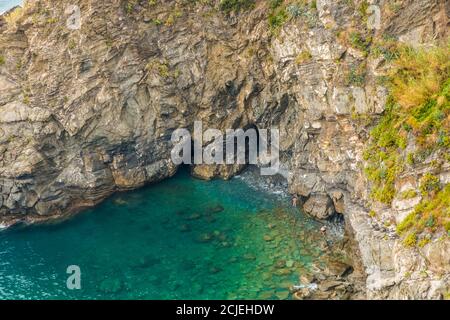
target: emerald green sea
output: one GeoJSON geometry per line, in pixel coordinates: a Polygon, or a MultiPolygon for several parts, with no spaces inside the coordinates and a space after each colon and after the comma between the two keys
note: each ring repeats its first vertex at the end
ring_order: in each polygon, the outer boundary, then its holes
{"type": "Polygon", "coordinates": [[[289,286],[298,284],[300,275],[308,270],[312,263],[320,260],[322,239],[317,237],[318,224],[290,206],[289,198],[281,193],[271,192],[271,188],[261,188],[246,174],[228,181],[215,180],[207,182],[191,178],[188,172],[182,170],[175,177],[154,185],[132,192],[118,194],[94,208],[86,211],[69,220],[56,225],[0,231],[0,299],[250,299],[290,299],[289,286]],[[67,276],[66,270],[69,265],[78,265],[81,271],[81,290],[69,290],[66,285],[67,276]]]}

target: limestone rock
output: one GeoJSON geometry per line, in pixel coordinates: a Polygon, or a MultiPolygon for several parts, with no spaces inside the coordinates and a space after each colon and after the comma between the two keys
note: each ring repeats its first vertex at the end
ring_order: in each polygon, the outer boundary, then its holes
{"type": "Polygon", "coordinates": [[[303,207],[304,211],[311,216],[321,220],[325,220],[332,217],[335,212],[332,200],[326,195],[322,194],[312,194],[305,203],[303,207]]]}

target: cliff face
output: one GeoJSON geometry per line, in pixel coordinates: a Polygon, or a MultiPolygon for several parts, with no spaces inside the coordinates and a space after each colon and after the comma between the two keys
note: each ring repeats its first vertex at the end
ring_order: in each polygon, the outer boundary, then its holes
{"type": "MultiPolygon", "coordinates": [[[[448,292],[450,277],[450,244],[447,236],[429,243],[422,248],[406,248],[395,232],[395,223],[415,206],[414,201],[398,200],[391,206],[379,206],[380,220],[369,217],[370,185],[363,172],[363,152],[368,140],[370,128],[384,110],[388,91],[379,80],[389,67],[384,57],[367,54],[370,46],[363,41],[347,41],[345,34],[356,29],[362,36],[378,39],[388,36],[416,46],[445,36],[448,32],[449,3],[445,1],[421,0],[397,2],[380,2],[382,19],[380,29],[368,30],[361,2],[318,0],[315,5],[300,5],[298,14],[282,25],[268,24],[269,6],[266,1],[261,1],[248,11],[224,13],[211,1],[207,4],[190,1],[165,1],[161,4],[144,1],[77,1],[81,14],[81,28],[73,30],[66,25],[70,13],[64,13],[73,1],[42,1],[29,2],[14,24],[0,18],[0,81],[0,219],[6,225],[20,221],[32,222],[63,217],[100,201],[115,191],[139,187],[172,176],[177,170],[170,160],[171,134],[176,128],[192,128],[194,121],[202,120],[209,128],[280,128],[282,166],[289,171],[289,189],[305,199],[305,211],[321,218],[332,212],[344,214],[347,226],[356,241],[362,266],[368,277],[366,286],[368,298],[439,298],[448,292]]],[[[241,166],[196,166],[192,173],[201,178],[231,177],[241,166]]],[[[400,188],[407,181],[417,181],[428,168],[426,162],[421,171],[412,171],[398,182],[400,188]]],[[[450,174],[447,161],[439,171],[441,184],[447,184],[450,174]]]]}

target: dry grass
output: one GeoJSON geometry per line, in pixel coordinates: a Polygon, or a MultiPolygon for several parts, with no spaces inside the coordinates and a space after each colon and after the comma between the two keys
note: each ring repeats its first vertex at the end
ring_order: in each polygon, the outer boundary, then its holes
{"type": "MultiPolygon", "coordinates": [[[[395,187],[396,178],[405,170],[405,164],[414,165],[416,159],[421,159],[421,155],[436,152],[445,156],[437,162],[438,167],[446,161],[450,161],[450,156],[445,157],[450,149],[450,41],[441,46],[425,49],[418,49],[399,47],[387,51],[381,48],[380,52],[392,57],[392,71],[389,76],[390,96],[383,116],[371,132],[371,139],[364,155],[366,163],[365,171],[372,184],[371,196],[374,200],[389,204],[397,194],[395,187]],[[404,152],[408,142],[408,137],[413,139],[416,149],[414,154],[404,152]]],[[[397,225],[397,231],[403,238],[405,246],[424,246],[433,234],[443,229],[450,237],[450,184],[442,184],[437,176],[431,171],[424,175],[420,181],[421,201],[410,215],[397,225]]],[[[403,200],[415,196],[415,191],[399,194],[403,200]]]]}
{"type": "Polygon", "coordinates": [[[24,9],[20,7],[18,7],[7,15],[5,18],[7,24],[11,26],[16,24],[23,15],[24,11],[24,9]]]}
{"type": "Polygon", "coordinates": [[[446,46],[433,48],[428,50],[420,49],[414,49],[403,47],[399,49],[399,56],[395,63],[391,76],[392,79],[391,92],[394,98],[401,106],[407,110],[415,106],[421,105],[433,97],[434,94],[439,91],[442,85],[447,78],[450,70],[450,41],[446,46]]]}

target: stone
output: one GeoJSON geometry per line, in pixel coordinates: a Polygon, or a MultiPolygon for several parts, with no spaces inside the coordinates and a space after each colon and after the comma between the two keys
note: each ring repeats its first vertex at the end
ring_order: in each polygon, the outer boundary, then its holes
{"type": "Polygon", "coordinates": [[[224,211],[224,207],[218,204],[219,205],[211,206],[213,207],[208,207],[206,210],[207,213],[219,213],[223,211],[224,211]]]}
{"type": "Polygon", "coordinates": [[[281,268],[277,270],[276,269],[275,274],[280,276],[284,276],[288,275],[292,273],[292,270],[285,268],[281,268]]]}
{"type": "Polygon", "coordinates": [[[288,290],[284,290],[282,291],[276,291],[275,293],[275,297],[276,295],[277,299],[281,300],[285,300],[289,298],[290,292],[288,290]]]}
{"type": "Polygon", "coordinates": [[[315,278],[313,275],[307,274],[302,274],[300,277],[300,282],[304,285],[308,285],[314,282],[315,278]]]}
{"type": "Polygon", "coordinates": [[[218,267],[213,267],[209,268],[209,273],[212,274],[216,274],[222,271],[222,269],[218,267]]]}
{"type": "Polygon", "coordinates": [[[342,192],[337,190],[335,190],[331,192],[331,199],[332,197],[334,207],[337,213],[344,214],[345,212],[345,202],[343,198],[343,196],[344,196],[342,192]]]}
{"type": "Polygon", "coordinates": [[[319,283],[319,290],[324,291],[329,291],[337,287],[342,285],[342,282],[338,281],[328,280],[326,280],[319,283]]]}
{"type": "Polygon", "coordinates": [[[326,270],[328,274],[339,276],[341,277],[347,275],[352,272],[353,268],[349,265],[343,262],[341,262],[336,260],[332,260],[327,262],[327,268],[326,270]]]}
{"type": "Polygon", "coordinates": [[[258,299],[263,300],[267,300],[271,299],[274,295],[274,291],[263,291],[259,293],[258,298],[258,299]]]}
{"type": "Polygon", "coordinates": [[[202,215],[198,213],[195,213],[190,215],[185,219],[188,220],[197,220],[201,218],[202,216],[202,215]]]}
{"type": "MultiPolygon", "coordinates": [[[[9,25],[0,17],[0,52],[6,61],[0,68],[0,225],[27,224],[65,218],[87,206],[93,206],[118,191],[134,189],[172,177],[179,167],[171,161],[172,142],[170,138],[174,128],[192,128],[194,121],[202,120],[205,127],[221,130],[254,127],[261,129],[280,128],[280,174],[287,178],[289,191],[305,200],[304,211],[318,219],[329,219],[335,212],[344,214],[347,232],[355,243],[355,274],[360,269],[368,277],[360,291],[369,298],[386,299],[439,299],[450,284],[446,247],[449,241],[445,234],[437,234],[424,248],[405,248],[392,227],[372,226],[368,218],[368,207],[375,206],[383,221],[401,222],[419,200],[394,199],[392,207],[380,207],[370,199],[371,188],[363,171],[364,163],[363,155],[370,129],[384,111],[388,92],[386,86],[375,80],[389,73],[390,65],[382,55],[376,59],[337,37],[337,30],[346,30],[358,14],[358,9],[339,1],[318,0],[316,12],[305,8],[300,19],[292,19],[279,28],[276,37],[271,37],[267,27],[267,8],[258,2],[254,8],[229,15],[211,12],[210,6],[179,6],[183,12],[173,25],[153,26],[153,10],[135,10],[123,17],[123,0],[109,2],[78,0],[80,7],[93,9],[83,11],[83,34],[91,35],[80,40],[77,32],[71,33],[78,46],[71,50],[59,31],[64,25],[64,18],[51,27],[38,23],[30,23],[37,9],[31,0],[17,25],[9,25]],[[365,76],[350,84],[347,71],[363,65],[365,76]],[[419,277],[424,265],[432,272],[429,277],[419,277]],[[23,57],[32,57],[20,68],[23,57]],[[309,59],[296,59],[306,52],[309,59]],[[106,20],[108,37],[103,33],[106,20]],[[337,187],[344,196],[336,195],[337,187]],[[369,121],[360,121],[359,114],[369,121]],[[413,281],[405,276],[409,272],[413,281]]],[[[380,30],[388,30],[393,37],[416,47],[427,47],[446,38],[448,9],[434,0],[403,2],[400,13],[382,19],[380,30]]],[[[205,179],[230,179],[244,169],[245,164],[221,165],[200,164],[191,166],[192,175],[205,179]]],[[[448,163],[443,163],[441,168],[433,168],[428,160],[443,159],[442,154],[434,152],[418,166],[409,166],[402,175],[418,182],[421,174],[435,170],[443,185],[450,180],[448,163]]],[[[161,2],[160,12],[170,12],[169,2],[161,2]]],[[[332,293],[314,293],[314,298],[330,298],[332,293]]],[[[372,41],[377,44],[383,32],[374,32],[372,41]]],[[[50,0],[38,2],[45,9],[51,9],[50,0]]],[[[410,143],[404,153],[416,152],[410,143]]],[[[278,238],[272,240],[266,247],[278,245],[278,238]]]]}
{"type": "Polygon", "coordinates": [[[308,289],[308,288],[304,288],[299,290],[294,293],[293,292],[293,296],[294,300],[304,300],[310,298],[310,297],[312,294],[311,290],[308,289]]]}
{"type": "Polygon", "coordinates": [[[254,254],[248,253],[246,254],[242,257],[246,260],[256,260],[256,256],[254,254]]]}
{"type": "Polygon", "coordinates": [[[212,241],[214,239],[214,235],[211,233],[205,233],[201,234],[198,238],[198,241],[204,243],[212,241]]]}
{"type": "Polygon", "coordinates": [[[291,268],[293,267],[295,262],[293,260],[289,260],[287,261],[286,262],[286,267],[291,268]]]}
{"type": "Polygon", "coordinates": [[[303,207],[304,211],[311,216],[320,220],[325,220],[331,218],[335,212],[333,204],[331,199],[327,195],[323,194],[312,194],[305,203],[303,207]]]}

